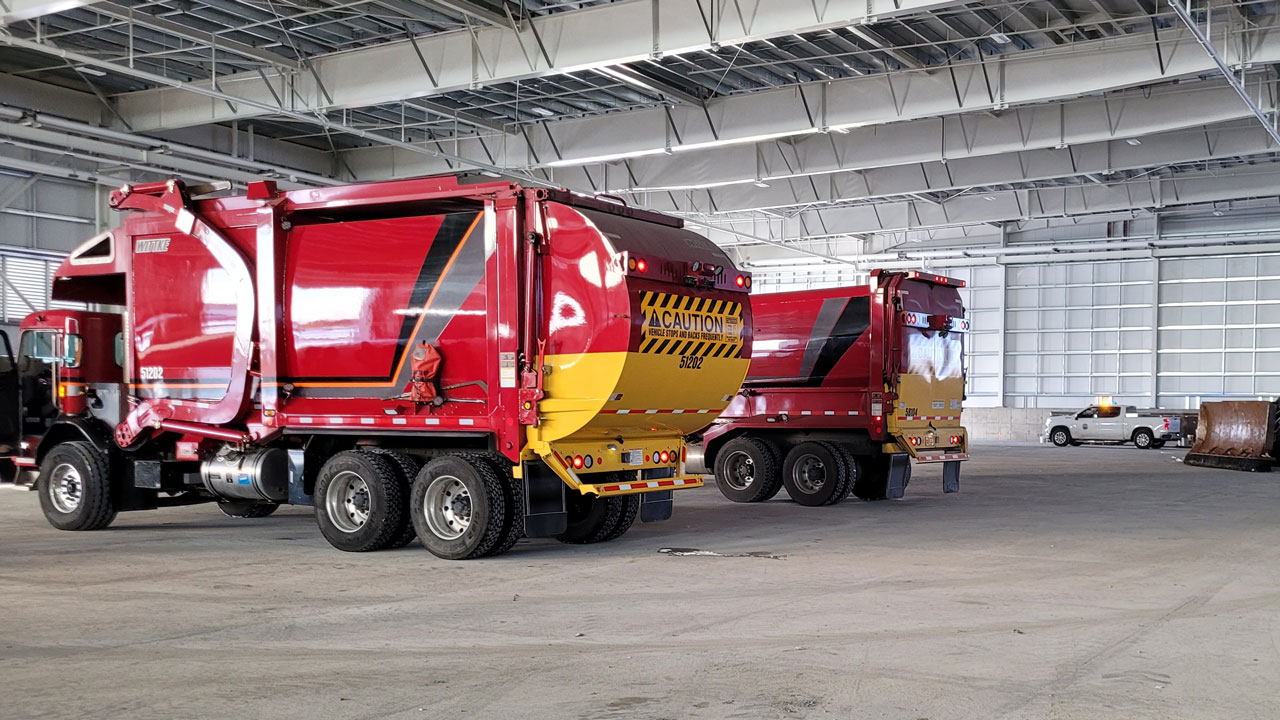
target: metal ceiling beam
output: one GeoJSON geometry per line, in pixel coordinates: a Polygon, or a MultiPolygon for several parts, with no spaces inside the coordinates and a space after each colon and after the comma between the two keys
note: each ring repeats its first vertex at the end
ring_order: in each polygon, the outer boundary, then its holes
{"type": "Polygon", "coordinates": [[[1139,146],[1116,140],[1074,145],[1060,150],[1051,148],[937,162],[900,165],[832,176],[814,184],[805,180],[774,180],[761,185],[743,184],[709,190],[640,193],[632,196],[632,202],[655,211],[676,213],[735,212],[751,210],[783,211],[836,203],[870,202],[933,193],[953,194],[975,188],[1084,178],[1104,186],[1114,174],[1181,164],[1271,154],[1279,148],[1261,128],[1237,121],[1232,127],[1204,128],[1144,136],[1139,146]]]}
{"type": "MultiPolygon", "coordinates": [[[[1280,144],[1280,132],[1277,128],[1277,118],[1274,107],[1268,112],[1261,108],[1244,86],[1244,63],[1248,62],[1249,58],[1237,57],[1237,64],[1234,68],[1213,43],[1210,36],[1213,6],[1205,5],[1205,26],[1203,30],[1192,16],[1191,0],[1168,0],[1168,4],[1175,12],[1206,52],[1226,80],[1250,109],[1260,123],[1277,143],[1280,144]],[[1238,77],[1235,67],[1240,67],[1238,77]]],[[[1230,42],[1231,38],[1224,32],[1224,39],[1230,42]]],[[[1239,56],[1244,52],[1242,47],[1239,56]]]]}
{"type": "Polygon", "coordinates": [[[611,78],[658,95],[663,96],[672,101],[684,103],[696,107],[701,107],[704,100],[660,80],[644,75],[626,66],[598,68],[597,72],[611,78]]]}
{"type": "Polygon", "coordinates": [[[299,72],[303,66],[296,61],[266,50],[261,49],[144,12],[110,2],[93,2],[92,10],[102,14],[156,30],[181,38],[244,57],[258,60],[268,65],[299,72]]]}
{"type": "Polygon", "coordinates": [[[435,5],[483,22],[496,27],[505,27],[510,25],[508,19],[503,15],[468,0],[427,0],[428,4],[435,5]]]}
{"type": "MultiPolygon", "coordinates": [[[[623,0],[577,10],[548,14],[519,23],[516,27],[485,27],[431,35],[311,58],[314,73],[268,76],[274,86],[288,79],[300,100],[294,109],[369,106],[523,79],[624,64],[667,54],[678,54],[792,34],[873,22],[887,18],[942,11],[965,4],[962,0],[833,0],[813,4],[791,0],[757,0],[740,10],[740,3],[717,3],[723,12],[708,26],[698,4],[687,0],[623,0]],[[421,82],[423,61],[431,68],[432,83],[421,82]]],[[[262,114],[255,104],[234,109],[178,89],[166,88],[120,95],[120,110],[131,126],[143,131],[210,123],[262,114]]],[[[274,104],[271,92],[257,73],[222,75],[217,82],[221,90],[264,106],[274,104]]]]}
{"type": "Polygon", "coordinates": [[[466,158],[394,138],[380,132],[361,129],[328,119],[323,114],[298,111],[277,107],[268,103],[232,96],[220,90],[195,85],[111,61],[0,32],[0,45],[7,45],[62,58],[70,63],[95,66],[120,74],[179,89],[206,97],[212,101],[224,103],[243,103],[295,121],[315,125],[326,130],[356,137],[378,144],[399,148],[414,154],[420,154],[457,163],[464,167],[503,172],[539,185],[547,182],[532,175],[511,171],[488,162],[466,158]]]}
{"type": "MultiPolygon", "coordinates": [[[[698,216],[694,218],[704,227],[722,226],[768,238],[806,238],[814,234],[805,228],[832,228],[834,233],[842,236],[1019,221],[1058,217],[1075,217],[1254,198],[1273,198],[1280,195],[1280,169],[1271,163],[1228,170],[1183,174],[1170,178],[1149,178],[1102,186],[1090,183],[1067,187],[1032,190],[1009,190],[957,197],[938,204],[908,201],[808,211],[785,218],[757,219],[698,216]]],[[[734,243],[721,236],[720,242],[734,243]]]]}
{"type": "MultiPolygon", "coordinates": [[[[567,185],[588,187],[583,170],[589,170],[598,186],[614,193],[638,188],[656,190],[713,187],[782,178],[866,170],[872,168],[933,162],[1136,137],[1250,117],[1248,109],[1237,101],[1233,91],[1221,83],[1194,83],[1118,93],[959,117],[929,117],[824,134],[813,133],[784,142],[771,140],[686,152],[661,152],[629,159],[625,168],[621,163],[554,168],[554,179],[567,185]]],[[[402,177],[448,171],[443,163],[382,148],[345,151],[346,159],[362,178],[402,177]]],[[[597,122],[551,123],[548,128],[560,151],[577,144],[579,135],[565,128],[575,126],[604,139],[610,131],[608,125],[627,126],[626,116],[609,116],[597,122]]],[[[498,155],[499,162],[518,167],[533,164],[525,138],[509,139],[498,155]]],[[[543,147],[548,131],[541,128],[531,132],[537,157],[548,163],[559,157],[543,147]]],[[[484,152],[476,143],[461,139],[456,146],[459,155],[476,156],[484,152]]],[[[627,143],[626,133],[620,129],[614,135],[614,143],[627,143]]]]}

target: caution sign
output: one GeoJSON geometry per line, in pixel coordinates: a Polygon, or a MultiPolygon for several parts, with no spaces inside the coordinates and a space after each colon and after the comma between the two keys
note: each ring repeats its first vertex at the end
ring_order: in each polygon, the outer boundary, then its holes
{"type": "Polygon", "coordinates": [[[735,357],[741,349],[743,329],[741,303],[694,296],[644,291],[641,295],[642,332],[639,352],[700,357],[735,357]]]}

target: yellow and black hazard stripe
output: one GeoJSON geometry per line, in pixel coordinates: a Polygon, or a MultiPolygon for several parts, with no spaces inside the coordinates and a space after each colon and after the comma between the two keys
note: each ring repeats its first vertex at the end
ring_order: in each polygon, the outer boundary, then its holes
{"type": "Polygon", "coordinates": [[[639,350],[643,353],[721,358],[735,357],[741,351],[743,328],[741,303],[728,300],[717,300],[712,298],[650,291],[641,291],[641,309],[642,329],[639,350]]]}

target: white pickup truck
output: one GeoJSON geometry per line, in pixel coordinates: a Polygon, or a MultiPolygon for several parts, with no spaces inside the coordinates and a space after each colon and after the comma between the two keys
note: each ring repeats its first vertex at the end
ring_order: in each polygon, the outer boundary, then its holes
{"type": "Polygon", "coordinates": [[[1176,414],[1163,415],[1154,413],[1140,413],[1135,406],[1102,405],[1089,407],[1071,414],[1054,414],[1046,420],[1040,442],[1052,442],[1055,446],[1079,445],[1085,442],[1133,443],[1138,449],[1153,449],[1162,447],[1168,441],[1178,442],[1181,434],[1181,416],[1176,414]]]}

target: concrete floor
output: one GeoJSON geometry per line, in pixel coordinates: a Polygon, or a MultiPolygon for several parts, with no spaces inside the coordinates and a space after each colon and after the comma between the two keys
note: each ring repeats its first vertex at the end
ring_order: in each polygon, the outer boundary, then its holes
{"type": "Polygon", "coordinates": [[[944,497],[937,470],[918,473],[904,501],[808,509],[780,499],[758,507],[728,503],[712,488],[679,493],[673,522],[638,526],[618,542],[589,548],[528,540],[502,558],[464,563],[441,562],[417,547],[368,555],[342,554],[324,543],[306,509],[286,509],[265,520],[234,521],[205,506],[122,515],[113,528],[99,533],[60,533],[44,524],[35,493],[0,491],[0,716],[7,718],[769,718],[1280,718],[1280,474],[1257,475],[1183,467],[1179,450],[981,446],[965,468],[963,493],[944,497]],[[724,556],[673,556],[662,548],[697,548],[724,556]]]}

